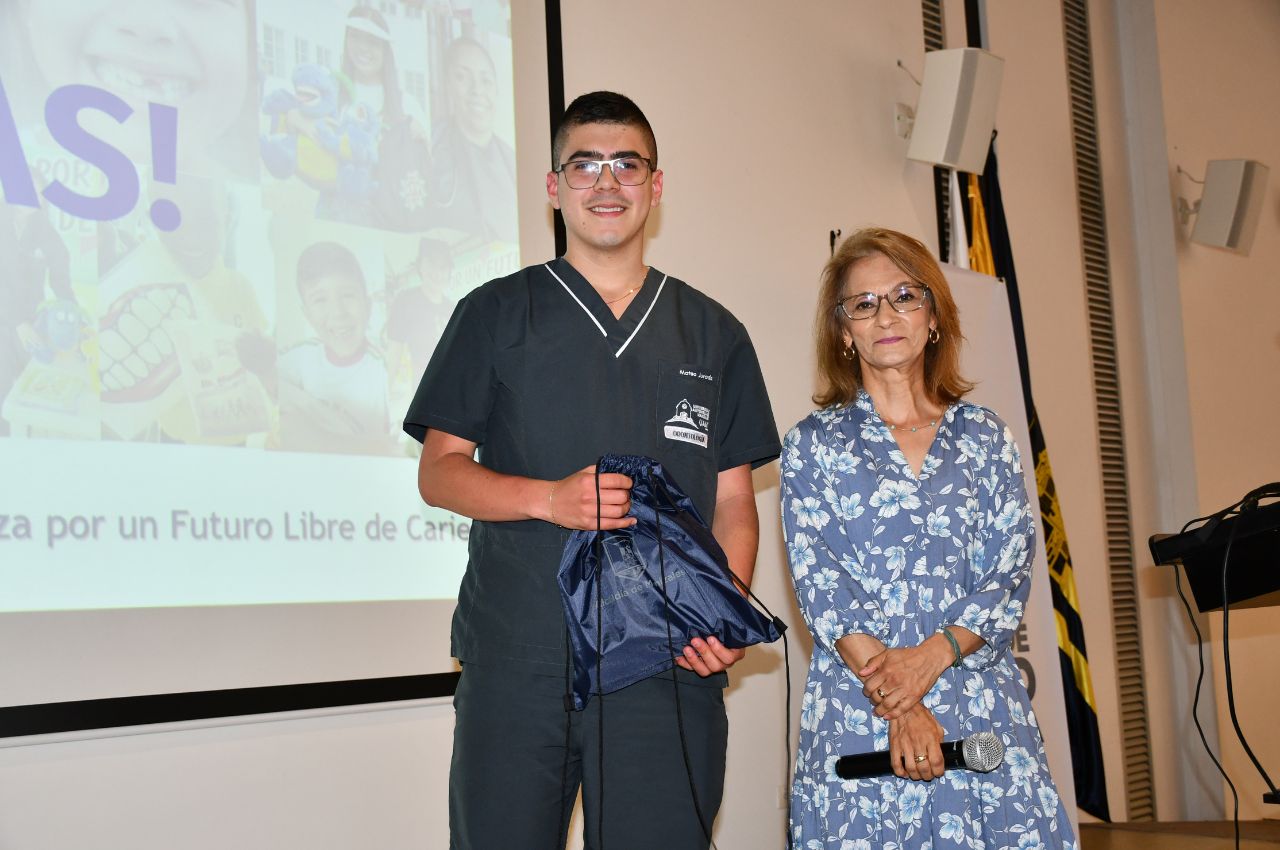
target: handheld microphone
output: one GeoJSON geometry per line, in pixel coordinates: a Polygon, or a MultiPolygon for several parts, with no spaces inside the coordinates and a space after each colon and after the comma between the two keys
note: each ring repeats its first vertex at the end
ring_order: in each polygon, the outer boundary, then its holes
{"type": "MultiPolygon", "coordinates": [[[[1003,761],[1004,747],[999,738],[992,732],[986,731],[976,733],[960,741],[942,742],[941,747],[946,768],[961,768],[985,773],[994,770],[1003,761]]],[[[835,772],[842,779],[858,779],[884,775],[893,773],[891,754],[885,750],[841,757],[836,761],[835,772]]]]}

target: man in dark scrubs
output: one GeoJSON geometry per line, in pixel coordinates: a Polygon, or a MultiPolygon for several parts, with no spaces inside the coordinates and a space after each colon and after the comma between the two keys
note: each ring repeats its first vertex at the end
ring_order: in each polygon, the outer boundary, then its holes
{"type": "MultiPolygon", "coordinates": [[[[475,519],[452,632],[453,653],[464,665],[455,698],[456,724],[450,784],[451,847],[460,850],[563,848],[574,798],[582,786],[586,847],[631,848],[704,848],[722,795],[727,727],[723,699],[727,668],[744,656],[713,638],[693,638],[672,670],[595,700],[581,713],[565,709],[569,659],[556,573],[569,530],[597,528],[597,494],[593,463],[603,453],[652,455],[693,499],[740,578],[750,582],[759,541],[751,470],[778,457],[780,447],[758,362],[746,330],[726,309],[684,283],[644,264],[644,223],[664,188],[653,131],[637,105],[619,94],[596,91],[571,103],[553,145],[553,171],[546,176],[548,198],[563,214],[568,236],[565,256],[478,287],[458,304],[405,418],[405,430],[423,443],[418,485],[425,501],[475,519]],[[678,682],[682,724],[677,725],[674,675],[678,682]],[[687,771],[681,745],[681,726],[691,761],[687,771]]],[[[601,528],[629,528],[630,478],[617,474],[600,475],[601,528]]]]}

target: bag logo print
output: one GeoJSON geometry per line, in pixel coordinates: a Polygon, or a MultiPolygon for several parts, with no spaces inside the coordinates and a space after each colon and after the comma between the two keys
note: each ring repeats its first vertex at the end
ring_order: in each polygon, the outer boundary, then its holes
{"type": "Polygon", "coordinates": [[[682,399],[676,406],[674,415],[665,423],[664,434],[669,439],[690,443],[704,448],[708,446],[710,411],[704,406],[692,404],[686,399],[682,399]]]}
{"type": "Polygon", "coordinates": [[[610,535],[605,537],[604,544],[604,551],[614,574],[622,578],[634,581],[640,579],[645,573],[644,564],[636,553],[629,536],[619,535],[610,535]]]}

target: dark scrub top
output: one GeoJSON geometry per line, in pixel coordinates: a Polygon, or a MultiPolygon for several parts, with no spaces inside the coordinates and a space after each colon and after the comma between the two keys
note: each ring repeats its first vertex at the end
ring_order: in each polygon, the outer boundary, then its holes
{"type": "MultiPolygon", "coordinates": [[[[650,455],[658,460],[692,499],[709,525],[713,520],[717,473],[743,464],[762,465],[778,457],[780,445],[758,361],[745,328],[722,306],[686,284],[654,269],[619,320],[585,279],[563,258],[484,284],[460,301],[428,366],[404,420],[404,430],[421,442],[430,428],[479,444],[479,463],[500,473],[554,481],[592,464],[604,453],[650,455]]],[[[568,532],[540,520],[474,523],[469,541],[469,560],[453,622],[452,651],[460,661],[499,665],[519,664],[537,672],[562,675],[566,664],[564,614],[555,577],[568,532]]]]}

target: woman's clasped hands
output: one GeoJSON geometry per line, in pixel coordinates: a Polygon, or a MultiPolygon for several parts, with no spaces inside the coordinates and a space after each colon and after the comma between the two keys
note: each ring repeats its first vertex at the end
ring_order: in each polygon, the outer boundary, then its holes
{"type": "Polygon", "coordinates": [[[915,647],[903,648],[888,648],[871,657],[863,668],[855,672],[863,686],[863,692],[875,706],[875,714],[887,720],[899,719],[922,699],[949,664],[952,657],[949,647],[944,643],[939,648],[936,636],[915,647]]]}

